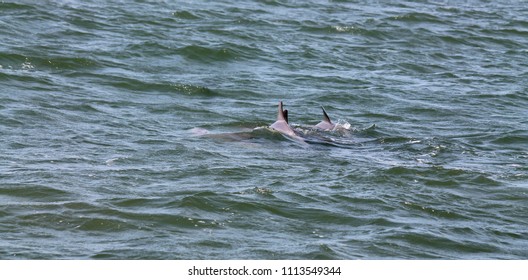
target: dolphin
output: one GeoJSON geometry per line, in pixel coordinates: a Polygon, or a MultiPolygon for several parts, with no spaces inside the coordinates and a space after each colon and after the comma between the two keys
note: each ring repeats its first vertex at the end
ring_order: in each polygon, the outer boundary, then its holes
{"type": "MultiPolygon", "coordinates": [[[[290,126],[288,118],[288,110],[284,110],[284,106],[282,101],[279,100],[277,118],[275,122],[271,124],[268,128],[281,134],[286,137],[296,141],[304,146],[310,143],[327,143],[328,141],[325,137],[316,133],[314,134],[301,128],[300,130],[296,130],[290,126]]],[[[239,141],[254,138],[255,136],[251,131],[247,131],[231,133],[210,134],[208,130],[201,128],[194,128],[189,130],[194,136],[202,136],[229,141],[239,141]]],[[[336,125],[330,119],[323,106],[321,106],[323,113],[323,120],[319,123],[312,127],[319,130],[327,131],[335,129],[336,125]]],[[[252,130],[256,131],[266,127],[258,127],[252,130]]]]}
{"type": "Polygon", "coordinates": [[[324,107],[321,106],[323,113],[323,120],[316,125],[314,126],[317,128],[323,130],[331,130],[335,128],[335,124],[332,123],[329,117],[324,108],[324,107]]]}
{"type": "Polygon", "coordinates": [[[292,137],[296,139],[302,139],[302,138],[298,136],[291,126],[289,125],[288,118],[288,112],[287,110],[283,110],[283,104],[281,100],[278,105],[278,109],[277,120],[269,127],[279,132],[284,135],[292,137]]]}

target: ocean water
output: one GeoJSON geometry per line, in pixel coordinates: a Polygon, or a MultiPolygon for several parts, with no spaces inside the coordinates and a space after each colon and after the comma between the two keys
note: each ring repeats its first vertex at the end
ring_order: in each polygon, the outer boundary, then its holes
{"type": "Polygon", "coordinates": [[[525,1],[272,1],[1,1],[0,14],[0,259],[528,259],[528,6],[525,1]],[[290,124],[308,140],[293,140],[265,128],[275,121],[279,100],[288,108],[290,124]],[[322,105],[340,129],[333,131],[315,131],[310,127],[322,119],[322,105]]]}

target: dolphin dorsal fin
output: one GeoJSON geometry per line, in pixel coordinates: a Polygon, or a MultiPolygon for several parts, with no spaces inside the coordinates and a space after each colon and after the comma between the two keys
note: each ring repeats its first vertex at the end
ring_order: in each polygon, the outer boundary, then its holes
{"type": "Polygon", "coordinates": [[[331,121],[323,106],[321,106],[323,113],[323,121],[327,122],[331,124],[333,123],[331,121]]]}
{"type": "Polygon", "coordinates": [[[281,100],[279,103],[278,110],[277,122],[281,120],[287,122],[285,123],[289,123],[288,116],[288,110],[283,110],[283,104],[281,100]]]}
{"type": "Polygon", "coordinates": [[[283,120],[286,121],[286,120],[283,109],[283,105],[282,101],[280,101],[278,106],[278,110],[277,121],[283,120]]]}

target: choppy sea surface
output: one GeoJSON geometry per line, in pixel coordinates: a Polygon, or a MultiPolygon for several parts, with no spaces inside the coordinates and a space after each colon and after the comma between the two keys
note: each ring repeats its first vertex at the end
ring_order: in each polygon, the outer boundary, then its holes
{"type": "Polygon", "coordinates": [[[528,259],[528,4],[524,1],[154,1],[1,1],[0,11],[0,259],[528,259]],[[278,101],[282,100],[289,112],[289,123],[309,140],[293,140],[265,128],[276,120],[278,101]],[[310,127],[322,120],[322,105],[340,130],[316,131],[310,127]]]}

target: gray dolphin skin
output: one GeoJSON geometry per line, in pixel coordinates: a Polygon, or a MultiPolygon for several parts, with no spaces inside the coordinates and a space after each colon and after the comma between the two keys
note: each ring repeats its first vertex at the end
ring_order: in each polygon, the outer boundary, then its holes
{"type": "Polygon", "coordinates": [[[287,110],[283,110],[283,104],[281,100],[278,105],[278,111],[277,120],[269,127],[285,135],[290,136],[296,138],[298,137],[294,131],[288,123],[288,121],[287,110]]]}
{"type": "Polygon", "coordinates": [[[329,117],[324,108],[324,107],[321,106],[323,113],[323,120],[316,125],[315,126],[316,128],[324,130],[330,130],[334,129],[335,125],[335,124],[332,123],[329,117]]]}
{"type": "MultiPolygon", "coordinates": [[[[296,130],[289,124],[288,115],[288,110],[284,110],[284,106],[282,101],[279,101],[278,106],[277,120],[268,127],[268,128],[281,134],[286,137],[296,141],[305,147],[309,143],[319,143],[323,142],[326,143],[326,139],[318,139],[321,138],[325,138],[320,135],[311,133],[309,128],[308,130],[301,128],[300,130],[296,130]],[[308,138],[304,137],[308,136],[308,138]]],[[[194,128],[189,130],[194,136],[201,136],[229,141],[239,141],[254,138],[254,136],[251,131],[247,131],[231,133],[210,134],[208,130],[201,128],[194,128]]],[[[313,128],[324,131],[332,130],[337,126],[332,123],[328,115],[323,107],[321,107],[323,111],[323,121],[312,127],[313,128]]],[[[253,131],[260,129],[264,127],[256,127],[253,131]]]]}

